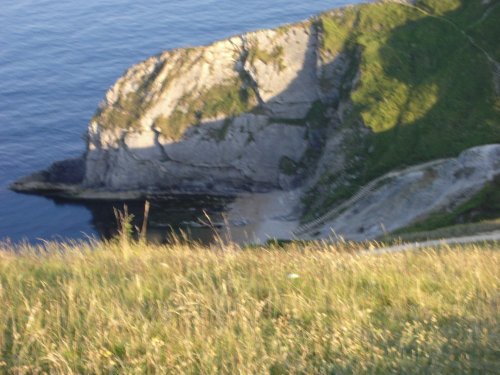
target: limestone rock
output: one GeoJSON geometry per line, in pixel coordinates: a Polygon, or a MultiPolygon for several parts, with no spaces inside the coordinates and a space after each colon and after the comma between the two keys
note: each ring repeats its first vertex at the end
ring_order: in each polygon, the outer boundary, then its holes
{"type": "Polygon", "coordinates": [[[357,240],[375,238],[385,233],[389,233],[426,217],[431,213],[436,212],[451,210],[469,199],[483,188],[488,181],[492,181],[494,177],[500,175],[500,145],[494,144],[471,148],[463,152],[456,158],[440,160],[415,166],[399,172],[393,172],[380,178],[380,186],[365,194],[346,202],[346,210],[340,213],[331,220],[324,222],[317,231],[319,237],[330,237],[334,233],[349,239],[357,240]]]}

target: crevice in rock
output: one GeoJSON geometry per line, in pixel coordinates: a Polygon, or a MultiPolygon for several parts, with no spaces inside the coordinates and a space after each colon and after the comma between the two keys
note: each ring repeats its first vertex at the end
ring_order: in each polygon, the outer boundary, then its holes
{"type": "Polygon", "coordinates": [[[248,42],[245,35],[243,35],[239,38],[241,38],[242,44],[242,48],[240,51],[240,63],[238,72],[240,76],[244,83],[248,85],[253,91],[256,96],[259,106],[264,107],[265,103],[261,96],[259,87],[256,79],[255,78],[255,73],[251,71],[251,67],[246,67],[248,66],[247,62],[248,58],[250,52],[248,42]]]}

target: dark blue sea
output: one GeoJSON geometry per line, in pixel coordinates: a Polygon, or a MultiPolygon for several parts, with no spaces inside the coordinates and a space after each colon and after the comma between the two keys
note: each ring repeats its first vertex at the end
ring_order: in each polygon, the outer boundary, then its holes
{"type": "MultiPolygon", "coordinates": [[[[43,197],[18,194],[8,190],[8,184],[21,177],[48,166],[53,161],[78,156],[85,150],[82,135],[86,132],[87,123],[105,92],[128,67],[152,55],[167,49],[204,44],[247,31],[271,27],[304,19],[325,10],[359,1],[353,0],[252,0],[246,1],[224,0],[152,0],[145,2],[129,0],[0,0],[0,239],[9,238],[17,242],[24,239],[34,243],[39,240],[78,239],[106,234],[113,219],[112,207],[121,203],[79,205],[69,202],[54,201],[43,197]]],[[[152,211],[161,212],[164,220],[191,220],[205,203],[197,201],[170,200],[153,206],[152,211]]],[[[208,202],[210,206],[217,207],[218,203],[208,202]]],[[[141,209],[139,201],[134,209],[141,209]]]]}

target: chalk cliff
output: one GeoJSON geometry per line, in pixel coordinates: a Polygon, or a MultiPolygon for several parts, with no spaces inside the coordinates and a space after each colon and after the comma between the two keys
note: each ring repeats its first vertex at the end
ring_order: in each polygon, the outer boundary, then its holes
{"type": "Polygon", "coordinates": [[[294,181],[283,174],[280,168],[285,159],[297,164],[311,145],[310,132],[304,118],[319,95],[317,72],[317,33],[309,22],[280,30],[268,30],[239,36],[204,47],[166,52],[133,67],[108,92],[99,112],[90,123],[84,187],[100,187],[115,190],[155,189],[213,193],[288,187],[294,181]]]}

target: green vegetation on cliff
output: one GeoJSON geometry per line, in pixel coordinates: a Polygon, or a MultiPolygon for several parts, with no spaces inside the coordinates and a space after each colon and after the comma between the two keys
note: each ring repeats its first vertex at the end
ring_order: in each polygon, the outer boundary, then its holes
{"type": "MultiPolygon", "coordinates": [[[[245,77],[237,75],[211,87],[198,91],[194,90],[184,95],[178,102],[176,107],[170,115],[166,116],[160,115],[154,121],[154,125],[165,137],[179,141],[187,128],[198,125],[202,121],[223,117],[229,118],[252,110],[258,103],[255,93],[245,77]]],[[[141,83],[133,90],[128,90],[126,94],[120,94],[114,103],[98,110],[94,116],[93,120],[97,121],[102,128],[107,129],[119,128],[124,129],[140,129],[143,116],[168,90],[179,76],[183,74],[191,67],[204,59],[203,48],[180,49],[175,51],[176,59],[174,65],[164,72],[168,58],[155,66],[152,72],[139,79],[135,78],[141,83]]]]}
{"type": "MultiPolygon", "coordinates": [[[[168,116],[158,116],[154,122],[155,127],[165,136],[174,140],[179,140],[187,128],[199,124],[202,120],[213,119],[219,117],[230,117],[250,111],[257,105],[257,100],[253,91],[239,77],[221,84],[216,85],[207,90],[200,93],[194,92],[184,96],[178,103],[178,107],[168,116]]],[[[124,98],[120,98],[113,106],[97,113],[96,117],[103,128],[112,128],[118,126],[125,129],[140,128],[141,118],[150,105],[146,98],[149,88],[145,83],[141,88],[136,91],[128,93],[124,98]]]]}
{"type": "Polygon", "coordinates": [[[176,140],[180,140],[186,129],[201,122],[220,117],[228,119],[235,116],[252,110],[258,103],[254,91],[240,78],[236,78],[223,84],[216,85],[205,91],[200,93],[191,93],[180,100],[179,105],[180,109],[176,109],[169,117],[159,116],[155,121],[155,126],[167,137],[176,140]]]}
{"type": "Polygon", "coordinates": [[[500,80],[494,64],[487,56],[499,59],[500,9],[497,2],[486,3],[480,0],[462,1],[420,0],[415,6],[386,2],[346,8],[321,15],[318,24],[322,40],[321,55],[324,62],[341,52],[346,53],[357,66],[357,74],[348,75],[348,83],[354,87],[347,95],[352,108],[344,115],[343,127],[352,130],[351,140],[346,143],[349,163],[343,176],[326,174],[311,191],[306,199],[309,217],[354,193],[358,187],[388,171],[434,159],[455,156],[463,150],[477,145],[500,142],[500,96],[495,90],[495,80],[500,80]],[[368,133],[361,131],[366,125],[368,133]]]}
{"type": "Polygon", "coordinates": [[[214,245],[210,248],[180,243],[164,246],[129,242],[124,238],[107,243],[62,245],[46,243],[42,249],[24,248],[13,254],[10,245],[0,244],[0,372],[18,374],[50,373],[55,374],[90,373],[98,374],[177,373],[230,374],[238,373],[271,374],[333,373],[337,374],[388,373],[420,374],[435,373],[463,374],[493,372],[500,367],[498,354],[499,322],[498,300],[500,255],[497,244],[424,250],[410,253],[354,256],[359,244],[290,244],[283,247],[262,247],[242,250],[233,245],[214,245]]]}
{"type": "MultiPolygon", "coordinates": [[[[112,129],[116,128],[125,129],[136,129],[140,128],[140,122],[141,118],[145,112],[150,106],[152,88],[155,82],[165,65],[163,62],[155,66],[151,74],[145,79],[141,81],[140,85],[136,89],[129,92],[125,95],[120,95],[113,105],[108,105],[103,108],[99,108],[93,116],[93,120],[98,122],[103,129],[112,129]]],[[[186,49],[183,54],[189,56],[190,50],[186,49]]],[[[183,66],[181,63],[179,69],[183,66]]]]}
{"type": "Polygon", "coordinates": [[[282,46],[275,46],[271,52],[264,50],[259,48],[257,41],[252,41],[252,45],[249,51],[248,57],[248,61],[253,65],[255,64],[256,60],[258,60],[265,64],[274,64],[280,72],[285,68],[285,64],[283,59],[283,55],[284,51],[282,46]]]}

